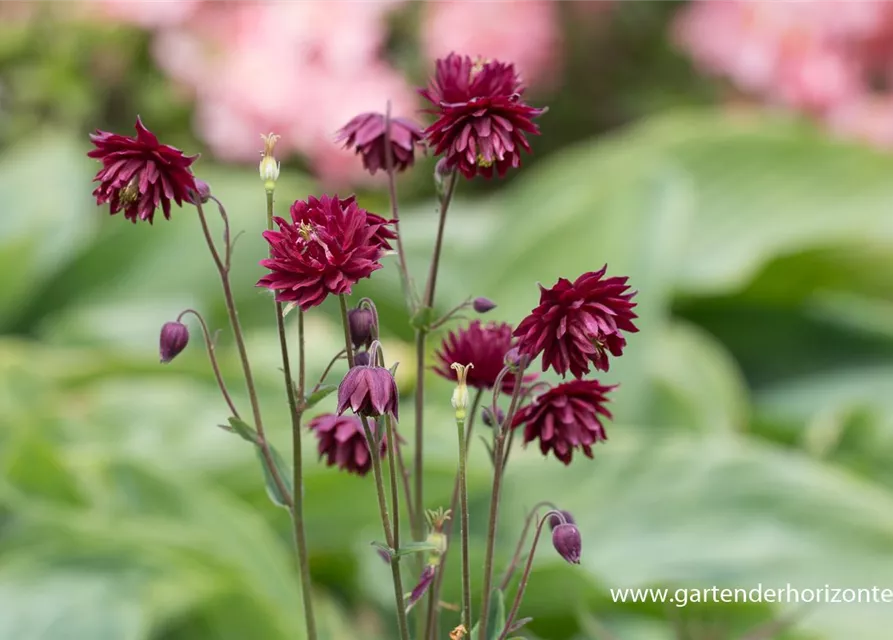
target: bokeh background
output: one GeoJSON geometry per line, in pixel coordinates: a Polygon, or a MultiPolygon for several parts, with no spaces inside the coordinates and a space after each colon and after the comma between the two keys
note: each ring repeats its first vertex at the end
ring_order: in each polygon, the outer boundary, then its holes
{"type": "MultiPolygon", "coordinates": [[[[357,191],[367,209],[387,211],[382,187],[332,142],[334,131],[356,113],[393,103],[394,114],[425,118],[415,88],[424,82],[436,56],[452,50],[515,61],[529,84],[528,101],[549,107],[532,157],[506,180],[462,182],[449,217],[438,305],[445,310],[469,296],[488,295],[500,305],[490,316],[515,323],[537,303],[537,287],[608,264],[640,291],[641,330],[605,379],[620,383],[607,443],[567,468],[533,449],[516,452],[509,467],[498,549],[500,565],[510,556],[526,508],[546,498],[573,512],[584,536],[583,564],[570,568],[545,543],[521,614],[535,617],[524,636],[546,640],[720,640],[743,637],[874,640],[890,636],[893,604],[618,605],[610,601],[609,587],[893,587],[893,159],[893,2],[345,2],[94,1],[0,3],[0,638],[7,640],[278,640],[304,637],[286,516],[264,494],[256,459],[244,442],[215,427],[227,417],[198,341],[167,368],[157,365],[157,329],[187,306],[202,310],[213,327],[226,328],[219,285],[192,211],[180,210],[151,227],[111,217],[92,202],[88,133],[96,127],[129,134],[137,113],[164,141],[203,155],[195,170],[227,205],[240,238],[234,259],[237,296],[274,441],[287,451],[288,431],[270,300],[252,287],[261,270],[264,193],[256,172],[261,132],[281,133],[278,210],[308,193],[357,191]],[[770,626],[795,615],[796,625],[776,633],[770,626]]],[[[309,539],[317,600],[327,640],[395,638],[388,570],[368,544],[380,536],[372,483],[316,464],[313,437],[306,434],[309,539]]],[[[448,384],[431,377],[427,418],[428,507],[448,504],[456,461],[448,384]]],[[[404,415],[411,415],[413,352],[393,264],[356,289],[379,303],[388,358],[398,360],[404,415]]],[[[406,246],[416,274],[426,267],[436,219],[430,157],[400,181],[406,246]]],[[[480,447],[471,454],[472,566],[480,566],[489,480],[487,458],[480,447]]],[[[328,303],[308,317],[310,367],[317,373],[339,345],[336,308],[328,303]]],[[[219,335],[223,369],[244,405],[231,339],[226,329],[219,335]]],[[[443,599],[458,601],[457,574],[451,566],[443,599]]]]}

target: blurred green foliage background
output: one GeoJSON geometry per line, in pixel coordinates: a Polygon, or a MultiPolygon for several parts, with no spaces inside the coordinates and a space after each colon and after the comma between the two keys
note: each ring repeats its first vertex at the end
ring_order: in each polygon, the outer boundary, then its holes
{"type": "MultiPolygon", "coordinates": [[[[568,468],[531,450],[517,450],[509,466],[498,548],[501,567],[511,554],[526,507],[546,498],[573,512],[584,537],[583,565],[568,567],[545,543],[521,613],[535,618],[526,637],[550,640],[729,639],[796,611],[799,622],[776,638],[874,640],[889,636],[893,605],[615,605],[609,587],[893,587],[893,215],[893,159],[879,152],[839,142],[792,118],[755,111],[724,111],[708,100],[713,90],[668,49],[664,37],[670,5],[637,3],[620,8],[612,27],[596,37],[567,29],[568,79],[549,101],[535,160],[505,183],[461,185],[448,224],[438,303],[445,310],[471,295],[486,295],[500,304],[491,316],[515,323],[537,303],[537,281],[546,284],[609,264],[610,273],[627,275],[639,292],[640,330],[605,379],[619,383],[608,443],[568,468]],[[617,45],[624,53],[620,70],[593,77],[586,60],[617,45]]],[[[96,126],[128,133],[137,110],[163,139],[193,150],[188,104],[174,98],[136,31],[81,24],[62,28],[48,23],[0,25],[0,142],[0,638],[7,640],[274,640],[304,637],[286,514],[268,503],[255,458],[244,442],[215,427],[227,417],[198,340],[167,368],[157,365],[157,329],[187,306],[202,310],[214,328],[226,328],[219,285],[192,210],[184,209],[150,227],[110,217],[91,200],[87,132],[96,126]],[[84,61],[124,55],[128,71],[113,87],[104,86],[84,61]]],[[[389,573],[368,543],[381,537],[372,483],[315,464],[315,443],[308,433],[306,498],[313,573],[326,639],[393,639],[389,573]]],[[[270,300],[252,286],[261,272],[264,193],[253,166],[226,166],[207,158],[197,165],[241,232],[234,271],[238,300],[274,441],[288,451],[288,428],[270,300]]],[[[413,352],[393,263],[354,291],[379,304],[388,358],[398,360],[404,415],[411,415],[413,352]]],[[[427,417],[428,507],[448,504],[456,460],[447,384],[431,376],[427,417]]],[[[424,273],[437,214],[429,193],[430,159],[402,183],[405,239],[413,272],[424,273]]],[[[472,566],[480,566],[490,483],[486,455],[479,447],[471,454],[472,566]]],[[[308,316],[309,364],[317,374],[340,343],[332,301],[308,316]]],[[[317,189],[313,179],[288,162],[276,193],[278,210],[317,189]]],[[[230,332],[219,335],[224,374],[244,405],[230,332]]],[[[450,565],[443,599],[458,601],[458,574],[450,565]]],[[[360,199],[371,210],[386,210],[384,194],[367,191],[360,199]]]]}

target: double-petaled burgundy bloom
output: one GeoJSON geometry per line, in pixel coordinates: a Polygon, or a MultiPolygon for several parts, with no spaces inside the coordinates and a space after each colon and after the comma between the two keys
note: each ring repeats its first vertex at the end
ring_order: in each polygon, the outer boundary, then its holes
{"type": "Polygon", "coordinates": [[[494,61],[473,62],[471,58],[451,53],[448,57],[437,61],[435,76],[426,89],[420,90],[420,94],[433,104],[431,112],[437,115],[437,120],[425,130],[426,139],[437,155],[443,154],[447,169],[457,168],[468,179],[480,174],[488,178],[493,176],[494,167],[499,176],[503,176],[510,168],[521,166],[520,150],[532,151],[525,134],[538,134],[539,130],[531,120],[546,111],[526,105],[521,98],[524,89],[513,65],[494,61]]]}
{"type": "Polygon", "coordinates": [[[568,370],[577,379],[589,372],[590,362],[597,369],[605,371],[609,369],[608,352],[618,357],[627,343],[622,333],[639,331],[632,321],[637,315],[632,311],[636,303],[631,301],[636,292],[628,290],[627,277],[603,278],[607,268],[606,264],[600,271],[584,273],[572,283],[563,277],[550,289],[541,288],[540,303],[519,325],[513,334],[518,338],[519,351],[533,358],[543,352],[542,370],[546,371],[551,366],[558,374],[565,375],[568,370]]]}
{"type": "Polygon", "coordinates": [[[263,234],[270,246],[270,257],[259,263],[271,271],[258,281],[257,285],[274,290],[278,301],[296,303],[303,311],[318,305],[330,294],[349,294],[353,285],[381,267],[379,260],[388,246],[387,238],[393,235],[386,228],[386,220],[359,207],[353,197],[341,199],[324,195],[320,198],[311,197],[306,201],[296,201],[291,208],[291,222],[279,217],[273,217],[279,229],[267,231],[263,234]]]}
{"type": "MultiPolygon", "coordinates": [[[[336,142],[344,141],[344,149],[354,149],[362,158],[363,165],[373,176],[379,169],[387,171],[386,152],[386,117],[382,114],[369,112],[355,117],[337,132],[336,142]]],[[[414,160],[415,147],[420,144],[423,137],[422,129],[412,121],[404,118],[391,118],[389,136],[394,171],[402,171],[413,164],[414,160]]]]}
{"type": "MultiPolygon", "coordinates": [[[[366,475],[372,467],[370,450],[363,426],[359,418],[355,416],[340,416],[332,414],[323,414],[313,418],[308,424],[308,428],[318,437],[318,448],[320,459],[326,457],[326,464],[360,476],[366,475]]],[[[387,443],[383,433],[380,443],[380,452],[383,457],[386,453],[387,443]]],[[[371,422],[370,427],[375,433],[376,425],[371,422]]]]}
{"type": "MultiPolygon", "coordinates": [[[[436,373],[453,382],[457,381],[456,371],[450,367],[456,362],[464,365],[473,364],[473,368],[467,369],[466,385],[478,389],[491,389],[495,386],[497,378],[505,365],[504,359],[506,354],[513,346],[512,327],[506,323],[491,322],[484,325],[480,320],[474,320],[466,327],[448,333],[440,347],[435,353],[436,363],[433,368],[436,373]]],[[[510,394],[514,390],[515,374],[509,373],[504,376],[502,383],[502,391],[510,394]]],[[[522,383],[528,383],[537,378],[535,374],[523,376],[522,383]]]]}
{"type": "Polygon", "coordinates": [[[340,416],[348,407],[359,415],[374,417],[389,414],[398,419],[398,405],[399,395],[394,377],[388,369],[377,366],[373,362],[366,366],[354,366],[346,373],[339,386],[337,412],[340,416]]]}
{"type": "Polygon", "coordinates": [[[177,148],[160,144],[157,138],[136,118],[136,138],[98,130],[89,137],[96,148],[88,152],[88,156],[102,161],[102,167],[93,180],[100,183],[93,192],[98,204],[109,203],[112,216],[122,210],[126,218],[135,223],[139,220],[145,220],[152,224],[156,209],[160,205],[166,219],[170,219],[171,199],[178,205],[192,201],[192,194],[200,191],[190,167],[198,156],[186,156],[177,148]]]}
{"type": "Polygon", "coordinates": [[[603,418],[611,419],[611,413],[606,409],[607,395],[614,387],[603,385],[594,380],[572,380],[548,390],[517,412],[512,420],[512,428],[524,427],[524,444],[539,438],[541,452],[546,456],[551,450],[556,457],[566,465],[570,464],[574,449],[581,449],[587,457],[592,458],[592,445],[607,438],[602,422],[603,418]]]}

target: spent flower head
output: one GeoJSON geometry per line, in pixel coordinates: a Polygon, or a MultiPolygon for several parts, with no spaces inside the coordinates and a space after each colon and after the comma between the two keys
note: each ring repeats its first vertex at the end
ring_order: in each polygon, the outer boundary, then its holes
{"type": "Polygon", "coordinates": [[[179,205],[193,201],[192,194],[199,190],[190,166],[199,156],[186,156],[178,148],[161,144],[155,135],[146,128],[138,116],[135,127],[137,132],[136,138],[98,130],[89,137],[95,148],[87,153],[88,157],[100,160],[103,165],[93,180],[100,183],[92,193],[98,204],[109,204],[111,215],[123,211],[125,218],[135,223],[139,220],[153,222],[155,211],[160,205],[165,219],[170,219],[171,201],[179,205]]]}
{"type": "Polygon", "coordinates": [[[276,159],[274,155],[275,144],[282,137],[273,133],[265,134],[261,134],[264,144],[264,148],[262,152],[262,158],[259,164],[259,172],[260,178],[264,181],[265,189],[271,192],[275,189],[275,184],[278,179],[280,172],[280,163],[276,159]]]}

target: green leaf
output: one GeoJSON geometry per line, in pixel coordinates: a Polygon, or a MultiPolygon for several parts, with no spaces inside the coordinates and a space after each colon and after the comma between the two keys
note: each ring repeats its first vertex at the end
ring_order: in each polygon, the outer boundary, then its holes
{"type": "Polygon", "coordinates": [[[254,444],[258,444],[258,437],[256,431],[244,421],[236,417],[229,417],[228,421],[234,432],[240,436],[245,440],[254,444]]]}
{"type": "Polygon", "coordinates": [[[412,542],[401,545],[394,555],[403,556],[419,553],[438,551],[440,549],[436,545],[426,542],[412,542]]]}
{"type": "Polygon", "coordinates": [[[506,612],[505,601],[505,595],[502,590],[496,589],[491,599],[490,606],[489,620],[488,627],[491,640],[498,640],[505,625],[506,612]]]}
{"type": "Polygon", "coordinates": [[[410,323],[413,328],[419,330],[429,330],[432,323],[434,322],[436,313],[435,309],[431,307],[422,307],[411,318],[410,323]]]}
{"type": "Polygon", "coordinates": [[[291,468],[272,445],[268,445],[272,462],[289,495],[287,497],[283,495],[278,484],[277,484],[259,445],[256,449],[257,455],[263,469],[267,493],[272,502],[280,507],[287,508],[290,501],[294,493],[293,481],[291,468]]]}
{"type": "Polygon", "coordinates": [[[305,398],[305,409],[310,409],[316,405],[338,389],[338,385],[330,384],[323,384],[316,391],[305,398]]]}
{"type": "Polygon", "coordinates": [[[389,557],[393,557],[398,554],[389,546],[383,543],[376,541],[371,541],[370,545],[386,553],[389,557]]]}

